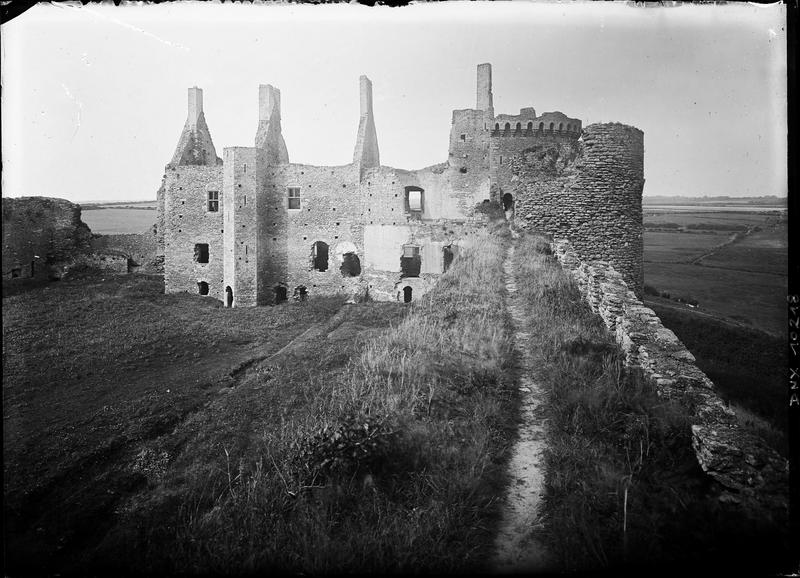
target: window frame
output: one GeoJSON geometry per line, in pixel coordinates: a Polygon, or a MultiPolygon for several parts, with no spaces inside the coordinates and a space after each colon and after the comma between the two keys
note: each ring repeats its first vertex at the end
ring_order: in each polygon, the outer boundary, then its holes
{"type": "Polygon", "coordinates": [[[219,212],[219,191],[215,190],[208,190],[207,193],[207,201],[206,212],[219,212]]]}
{"type": "Polygon", "coordinates": [[[301,199],[301,187],[297,186],[287,187],[287,210],[302,210],[301,199]],[[297,206],[292,206],[294,200],[297,206]]]}

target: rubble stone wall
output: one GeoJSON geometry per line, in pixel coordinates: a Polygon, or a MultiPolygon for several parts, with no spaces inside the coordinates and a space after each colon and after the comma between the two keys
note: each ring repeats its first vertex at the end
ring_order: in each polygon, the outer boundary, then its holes
{"type": "Polygon", "coordinates": [[[61,263],[69,261],[75,252],[87,249],[92,234],[88,226],[82,222],[80,206],[63,199],[40,197],[2,198],[2,269],[3,277],[48,277],[52,269],[61,263]]]}
{"type": "Polygon", "coordinates": [[[500,163],[496,180],[501,189],[497,194],[498,199],[507,192],[512,194],[515,205],[515,220],[522,228],[529,227],[560,237],[569,239],[583,260],[603,259],[611,263],[637,295],[641,295],[643,288],[643,233],[641,199],[644,182],[643,171],[643,133],[639,129],[618,123],[587,125],[578,141],[557,137],[528,145],[525,138],[499,140],[498,146],[504,147],[503,163],[508,163],[507,168],[500,163]]]}
{"type": "Polygon", "coordinates": [[[678,401],[688,409],[693,420],[692,442],[700,467],[736,499],[757,507],[780,512],[785,509],[788,489],[788,463],[755,434],[738,426],[735,414],[717,394],[713,383],[695,364],[695,358],[670,329],[665,328],[653,310],[645,306],[629,287],[621,274],[608,261],[584,261],[568,240],[556,239],[553,243],[554,253],[564,269],[575,281],[592,310],[601,317],[623,350],[627,367],[641,369],[645,378],[652,382],[660,396],[678,401]]]}

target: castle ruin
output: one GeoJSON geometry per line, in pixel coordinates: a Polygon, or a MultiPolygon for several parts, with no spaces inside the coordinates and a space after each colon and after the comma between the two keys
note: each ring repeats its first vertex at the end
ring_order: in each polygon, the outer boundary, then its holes
{"type": "Polygon", "coordinates": [[[280,303],[293,294],[369,293],[372,298],[410,301],[427,292],[457,254],[459,241],[483,222],[477,205],[498,202],[517,224],[569,240],[583,260],[605,260],[622,273],[629,286],[639,293],[643,287],[642,249],[643,132],[618,123],[583,126],[580,120],[555,111],[538,115],[533,107],[524,108],[516,115],[494,114],[491,64],[478,65],[476,108],[453,111],[448,161],[415,171],[381,166],[372,97],[372,84],[366,76],[360,77],[360,118],[352,164],[328,167],[291,163],[282,134],[280,91],[271,85],[259,86],[259,122],[253,147],[229,147],[218,157],[204,116],[202,90],[195,87],[188,90],[188,116],[171,162],[167,165],[159,195],[159,231],[163,231],[165,291],[194,292],[220,299],[229,307],[280,303]]]}

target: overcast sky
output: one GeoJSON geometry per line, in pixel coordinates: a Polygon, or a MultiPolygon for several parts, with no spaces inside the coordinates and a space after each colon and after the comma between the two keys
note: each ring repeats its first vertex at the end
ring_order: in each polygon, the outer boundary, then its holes
{"type": "Polygon", "coordinates": [[[352,5],[244,5],[177,2],[157,5],[38,5],[2,27],[2,183],[4,196],[43,195],[79,201],[153,199],[186,119],[187,86],[204,88],[205,113],[218,154],[227,146],[252,146],[257,126],[259,83],[273,84],[282,91],[282,124],[291,162],[338,166],[351,162],[358,124],[358,76],[365,73],[373,82],[375,116],[382,164],[412,170],[446,160],[452,109],[474,108],[476,64],[492,62],[495,113],[514,113],[530,105],[539,113],[558,110],[589,123],[615,121],[637,126],[645,133],[645,195],[786,195],[786,47],[784,6],[738,4],[721,6],[635,7],[619,3],[448,2],[395,8],[352,5]]]}

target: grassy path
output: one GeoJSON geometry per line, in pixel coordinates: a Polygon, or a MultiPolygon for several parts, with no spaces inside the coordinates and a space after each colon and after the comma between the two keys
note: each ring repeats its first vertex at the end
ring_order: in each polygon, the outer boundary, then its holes
{"type": "Polygon", "coordinates": [[[517,293],[516,275],[513,267],[515,248],[513,243],[507,250],[504,266],[505,283],[507,294],[506,304],[512,320],[514,347],[514,356],[518,362],[516,368],[521,396],[521,413],[518,433],[519,437],[512,449],[508,470],[509,483],[503,515],[496,542],[497,551],[495,565],[497,571],[541,571],[547,568],[547,555],[545,547],[534,535],[537,529],[541,529],[540,510],[544,489],[545,420],[541,407],[544,401],[542,387],[532,378],[533,366],[529,348],[530,334],[526,329],[527,325],[524,308],[517,293]]]}

